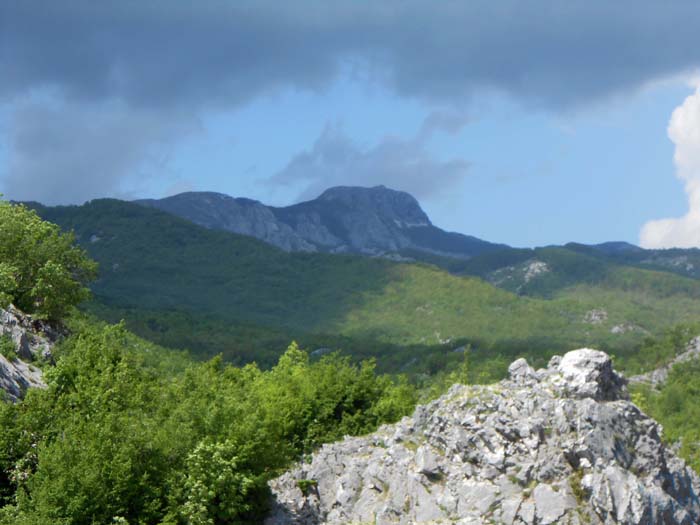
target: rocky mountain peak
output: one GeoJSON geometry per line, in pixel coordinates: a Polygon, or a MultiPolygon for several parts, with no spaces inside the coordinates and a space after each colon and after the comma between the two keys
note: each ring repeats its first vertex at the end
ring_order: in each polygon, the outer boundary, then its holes
{"type": "Polygon", "coordinates": [[[467,258],[483,252],[505,247],[460,234],[444,231],[434,226],[415,198],[406,192],[389,189],[384,186],[360,187],[339,186],[328,189],[315,199],[284,207],[270,207],[252,199],[236,198],[212,192],[189,192],[158,200],[139,200],[139,204],[159,209],[211,229],[218,229],[255,237],[287,251],[318,251],[336,253],[356,253],[375,256],[401,257],[401,251],[420,252],[462,258],[467,258]]]}
{"type": "Polygon", "coordinates": [[[318,197],[318,201],[339,203],[348,208],[360,213],[372,213],[392,221],[399,227],[427,226],[431,224],[429,219],[415,198],[406,192],[390,189],[382,185],[372,187],[357,187],[341,186],[329,188],[318,197]]]}
{"type": "Polygon", "coordinates": [[[307,462],[299,465],[271,483],[275,503],[267,525],[366,523],[390,524],[449,523],[468,525],[495,523],[520,524],[695,524],[700,523],[700,478],[661,441],[662,428],[629,401],[624,378],[614,370],[606,353],[583,348],[552,359],[547,367],[536,371],[522,358],[509,367],[509,378],[493,386],[453,386],[445,396],[416,410],[413,416],[379,429],[376,433],[324,446],[307,462]]]}

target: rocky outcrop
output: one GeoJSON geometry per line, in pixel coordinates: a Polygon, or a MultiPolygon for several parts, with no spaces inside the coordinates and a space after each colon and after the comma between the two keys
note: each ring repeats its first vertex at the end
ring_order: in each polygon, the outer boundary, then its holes
{"type": "Polygon", "coordinates": [[[139,200],[139,204],[160,209],[208,228],[219,229],[255,237],[288,251],[319,251],[335,253],[356,253],[368,255],[390,255],[407,250],[463,258],[503,247],[469,236],[447,232],[433,226],[415,198],[407,193],[378,186],[373,188],[351,187],[337,187],[328,189],[316,199],[286,207],[269,207],[257,201],[208,192],[189,192],[158,200],[139,200]]]}
{"type": "Polygon", "coordinates": [[[136,201],[137,203],[162,210],[190,221],[209,229],[218,229],[254,237],[274,245],[286,251],[317,251],[315,245],[307,241],[290,227],[276,218],[271,208],[257,201],[243,198],[234,198],[223,194],[211,192],[188,192],[156,201],[151,199],[136,201]]]}
{"type": "Polygon", "coordinates": [[[646,373],[637,375],[630,377],[630,382],[647,384],[655,388],[659,387],[665,383],[672,369],[676,365],[700,358],[700,336],[692,339],[683,352],[675,357],[667,364],[646,373]]]}
{"type": "Polygon", "coordinates": [[[453,386],[445,396],[425,406],[418,407],[413,416],[364,437],[349,438],[320,448],[309,462],[303,463],[270,483],[275,503],[266,525],[375,523],[380,524],[452,523],[465,525],[494,523],[517,524],[700,524],[700,478],[661,443],[661,427],[629,401],[624,378],[615,372],[607,354],[583,348],[552,359],[547,368],[535,371],[521,358],[509,367],[510,378],[492,386],[453,386]]]}
{"type": "Polygon", "coordinates": [[[22,398],[28,389],[35,387],[41,388],[45,387],[40,369],[31,363],[39,359],[45,362],[52,362],[52,347],[62,334],[49,324],[34,319],[11,306],[5,309],[0,309],[0,343],[5,351],[5,355],[0,354],[0,391],[4,391],[4,397],[12,401],[17,401],[22,398]]]}

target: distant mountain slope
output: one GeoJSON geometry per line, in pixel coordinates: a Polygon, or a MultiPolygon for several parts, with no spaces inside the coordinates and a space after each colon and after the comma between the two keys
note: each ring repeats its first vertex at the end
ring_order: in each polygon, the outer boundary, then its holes
{"type": "Polygon", "coordinates": [[[601,249],[601,245],[590,246],[574,243],[569,243],[565,247],[570,250],[600,258],[604,258],[617,263],[658,270],[674,273],[700,280],[700,248],[678,248],[649,250],[630,245],[623,249],[601,249]]]}
{"type": "Polygon", "coordinates": [[[434,263],[456,274],[477,276],[499,287],[519,294],[540,297],[550,297],[565,288],[582,284],[615,287],[614,281],[628,280],[630,275],[638,277],[649,271],[659,272],[654,277],[657,288],[669,290],[685,286],[687,281],[679,277],[700,279],[700,249],[646,250],[627,243],[605,243],[597,245],[570,243],[563,246],[552,246],[529,249],[506,248],[477,255],[467,260],[442,258],[434,263]]]}
{"type": "MultiPolygon", "coordinates": [[[[270,363],[291,338],[317,349],[341,347],[363,356],[375,355],[391,369],[407,367],[433,353],[432,367],[441,367],[463,344],[471,343],[475,358],[480,351],[504,356],[526,354],[539,358],[575,345],[596,345],[620,355],[651,333],[657,333],[670,324],[700,318],[700,283],[688,278],[601,262],[564,249],[554,249],[546,263],[558,271],[538,274],[531,281],[533,288],[540,278],[555,277],[543,290],[528,297],[501,290],[476,277],[459,277],[427,265],[394,263],[385,259],[313,253],[287,253],[253,238],[204,228],[159,210],[115,200],[96,200],[82,206],[36,207],[43,217],[76,232],[79,241],[101,265],[100,277],[93,287],[96,299],[91,309],[109,320],[124,318],[138,334],[165,344],[206,355],[221,352],[230,360],[270,363]]],[[[526,262],[532,251],[510,251],[526,262]]],[[[478,263],[484,255],[465,262],[478,263]]],[[[483,273],[489,279],[488,264],[483,273]]]]}
{"type": "Polygon", "coordinates": [[[378,186],[373,188],[351,187],[337,187],[328,189],[316,199],[283,208],[269,207],[257,201],[208,192],[189,192],[158,200],[140,200],[136,203],[159,209],[186,219],[207,228],[223,230],[255,237],[287,251],[350,253],[373,255],[398,254],[405,250],[463,258],[505,247],[462,234],[446,232],[434,226],[415,199],[407,193],[378,186]]]}

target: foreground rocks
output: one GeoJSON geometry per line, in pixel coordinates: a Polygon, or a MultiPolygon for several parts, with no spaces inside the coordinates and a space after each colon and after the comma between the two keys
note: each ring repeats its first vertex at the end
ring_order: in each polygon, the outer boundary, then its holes
{"type": "Polygon", "coordinates": [[[9,400],[15,402],[22,398],[28,389],[34,387],[45,388],[41,370],[32,363],[40,359],[47,363],[52,361],[51,349],[61,334],[49,324],[35,320],[10,305],[5,309],[0,309],[0,338],[11,344],[13,355],[0,355],[0,395],[9,400]]]}
{"type": "Polygon", "coordinates": [[[552,359],[547,369],[535,371],[522,358],[509,367],[510,378],[495,385],[471,387],[455,385],[445,396],[416,410],[413,416],[365,437],[352,438],[320,448],[309,463],[302,464],[270,483],[275,503],[266,524],[423,524],[453,523],[465,525],[495,523],[518,524],[700,524],[700,479],[661,442],[661,427],[629,401],[624,379],[614,371],[607,354],[584,348],[552,359]]]}

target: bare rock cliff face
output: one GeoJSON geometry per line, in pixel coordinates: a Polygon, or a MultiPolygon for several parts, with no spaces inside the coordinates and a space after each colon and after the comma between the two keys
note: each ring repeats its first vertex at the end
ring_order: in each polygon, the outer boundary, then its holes
{"type": "Polygon", "coordinates": [[[0,355],[0,392],[6,399],[15,402],[22,398],[29,388],[42,388],[46,386],[43,380],[41,370],[31,363],[39,358],[50,362],[52,358],[51,351],[54,344],[61,334],[49,325],[40,321],[35,320],[11,306],[5,309],[0,309],[0,337],[11,343],[15,356],[0,355]]]}
{"type": "Polygon", "coordinates": [[[285,207],[270,207],[252,199],[238,198],[211,192],[189,192],[158,200],[148,199],[135,201],[142,205],[159,209],[211,229],[218,229],[255,237],[287,251],[354,253],[374,256],[392,254],[407,250],[464,258],[504,247],[469,236],[441,230],[433,225],[414,197],[407,193],[378,186],[373,188],[353,187],[336,187],[328,189],[316,199],[285,207]]]}
{"type": "Polygon", "coordinates": [[[535,371],[522,359],[511,364],[509,379],[491,386],[454,386],[445,396],[425,406],[418,407],[413,416],[364,437],[352,438],[322,447],[312,458],[270,483],[275,503],[266,525],[299,524],[492,524],[700,524],[700,478],[661,443],[661,427],[629,401],[624,379],[613,370],[609,356],[596,350],[582,349],[552,359],[547,369],[535,371]]]}

